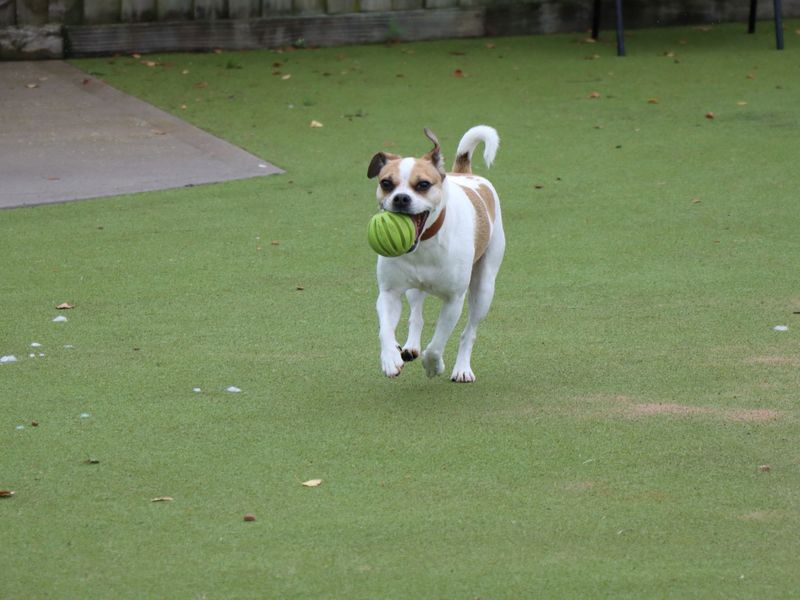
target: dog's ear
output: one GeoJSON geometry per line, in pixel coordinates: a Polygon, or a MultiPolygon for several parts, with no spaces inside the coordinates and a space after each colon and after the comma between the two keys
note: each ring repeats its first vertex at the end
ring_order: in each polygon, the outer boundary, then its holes
{"type": "Polygon", "coordinates": [[[432,162],[444,179],[445,176],[444,159],[442,156],[439,141],[437,137],[427,126],[424,130],[426,137],[434,144],[434,148],[423,157],[432,162]]]}
{"type": "Polygon", "coordinates": [[[398,159],[400,156],[393,154],[380,152],[374,155],[369,165],[367,174],[369,178],[374,178],[379,174],[381,170],[389,161],[398,159]]]}

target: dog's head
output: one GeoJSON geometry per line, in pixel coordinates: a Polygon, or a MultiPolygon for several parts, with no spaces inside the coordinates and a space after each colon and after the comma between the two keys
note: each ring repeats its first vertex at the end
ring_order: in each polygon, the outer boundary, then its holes
{"type": "Polygon", "coordinates": [[[433,149],[420,158],[404,157],[389,153],[379,152],[372,158],[367,173],[369,178],[378,177],[377,197],[380,207],[387,211],[408,214],[415,223],[416,233],[415,248],[427,224],[433,224],[443,208],[443,184],[445,179],[444,160],[440,152],[440,146],[435,134],[426,128],[424,132],[434,145],[433,149]]]}

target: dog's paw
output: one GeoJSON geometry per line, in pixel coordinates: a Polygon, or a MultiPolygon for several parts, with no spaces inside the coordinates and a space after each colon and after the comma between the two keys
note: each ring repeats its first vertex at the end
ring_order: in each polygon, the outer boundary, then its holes
{"type": "Polygon", "coordinates": [[[401,357],[404,362],[410,362],[418,358],[420,354],[419,349],[415,348],[404,348],[401,352],[401,357]]]}
{"type": "Polygon", "coordinates": [[[426,350],[422,355],[422,362],[427,374],[431,378],[442,374],[445,369],[445,364],[441,355],[426,350]]]}
{"type": "Polygon", "coordinates": [[[404,365],[404,362],[399,349],[393,349],[390,351],[381,353],[381,360],[383,373],[388,377],[393,378],[399,375],[404,365]]]}
{"type": "Polygon", "coordinates": [[[468,367],[465,369],[460,369],[456,368],[451,375],[451,381],[459,383],[473,383],[476,378],[472,370],[468,367]]]}

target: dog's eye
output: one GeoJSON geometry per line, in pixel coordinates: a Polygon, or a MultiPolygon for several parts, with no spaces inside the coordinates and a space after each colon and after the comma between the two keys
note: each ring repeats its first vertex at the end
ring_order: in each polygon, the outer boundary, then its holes
{"type": "Polygon", "coordinates": [[[421,192],[427,191],[431,186],[431,182],[423,180],[418,182],[415,186],[416,191],[421,192]]]}
{"type": "Polygon", "coordinates": [[[393,182],[389,179],[384,179],[380,181],[380,183],[381,188],[385,191],[389,191],[393,190],[395,186],[394,186],[393,182]]]}

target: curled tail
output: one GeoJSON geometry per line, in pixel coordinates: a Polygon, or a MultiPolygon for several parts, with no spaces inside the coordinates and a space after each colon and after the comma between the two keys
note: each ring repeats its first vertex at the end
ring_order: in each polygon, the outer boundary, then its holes
{"type": "Polygon", "coordinates": [[[468,130],[464,135],[458,145],[453,171],[455,173],[464,174],[468,174],[472,172],[472,154],[479,143],[484,142],[484,161],[488,167],[490,167],[496,155],[499,145],[499,137],[497,132],[494,128],[484,125],[478,125],[468,130]]]}

